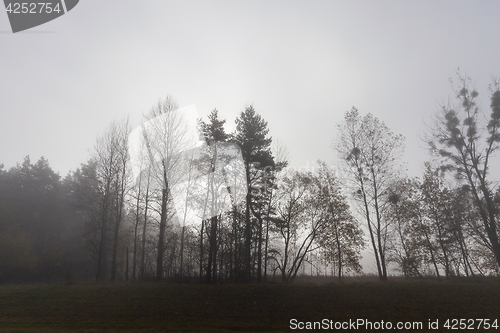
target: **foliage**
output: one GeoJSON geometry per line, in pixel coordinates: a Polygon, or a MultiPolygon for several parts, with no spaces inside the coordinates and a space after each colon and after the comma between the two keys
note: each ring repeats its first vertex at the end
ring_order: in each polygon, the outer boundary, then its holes
{"type": "Polygon", "coordinates": [[[327,261],[337,267],[339,280],[341,279],[344,271],[360,274],[362,269],[360,263],[361,255],[361,251],[364,247],[363,232],[359,225],[358,221],[353,217],[346,199],[341,191],[341,187],[332,170],[323,162],[319,162],[319,168],[317,173],[314,178],[314,199],[320,206],[323,212],[323,218],[324,222],[321,227],[318,239],[318,243],[321,247],[327,261]]]}
{"type": "Polygon", "coordinates": [[[236,120],[236,130],[231,136],[231,141],[235,143],[240,147],[245,166],[247,187],[245,214],[245,233],[244,256],[245,267],[244,268],[244,280],[249,282],[252,278],[251,274],[252,268],[252,240],[255,233],[253,229],[256,227],[257,241],[256,248],[258,249],[257,260],[257,277],[260,282],[262,269],[263,215],[255,212],[263,207],[260,205],[268,193],[265,193],[268,188],[264,188],[264,192],[260,191],[262,182],[266,174],[266,170],[275,167],[274,159],[270,147],[272,140],[268,135],[269,131],[267,123],[255,110],[252,106],[248,106],[240,115],[236,120]],[[260,207],[253,207],[256,205],[260,207]]]}
{"type": "Polygon", "coordinates": [[[350,212],[345,198],[341,193],[339,184],[332,171],[324,162],[319,162],[318,172],[291,172],[278,182],[277,196],[278,200],[271,220],[280,245],[275,248],[275,259],[277,263],[277,268],[281,273],[282,281],[291,281],[295,279],[299,270],[310,255],[317,251],[321,251],[327,263],[335,265],[338,269],[338,278],[341,279],[344,271],[360,273],[360,252],[364,245],[361,230],[350,212]]]}
{"type": "Polygon", "coordinates": [[[434,125],[428,130],[427,141],[432,153],[440,157],[443,162],[441,169],[454,172],[457,178],[467,185],[472,195],[483,225],[484,239],[488,239],[491,250],[494,255],[498,265],[500,265],[500,243],[498,233],[499,224],[497,220],[494,200],[493,183],[490,173],[490,164],[493,156],[500,146],[500,82],[495,79],[490,87],[490,111],[489,118],[477,102],[479,94],[471,85],[471,79],[458,75],[458,84],[454,91],[458,104],[454,106],[442,106],[441,110],[434,116],[434,125]]]}

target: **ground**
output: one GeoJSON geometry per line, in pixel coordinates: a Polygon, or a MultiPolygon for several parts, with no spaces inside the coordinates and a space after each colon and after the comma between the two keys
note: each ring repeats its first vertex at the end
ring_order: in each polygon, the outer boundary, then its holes
{"type": "MultiPolygon", "coordinates": [[[[236,332],[253,332],[257,331],[280,332],[299,331],[299,325],[312,325],[316,322],[332,324],[336,322],[370,321],[375,326],[390,322],[393,326],[400,322],[422,322],[422,329],[394,330],[391,332],[446,332],[444,325],[448,319],[467,319],[468,328],[474,327],[475,332],[494,332],[499,330],[492,327],[488,330],[477,319],[488,319],[491,325],[500,315],[500,279],[483,279],[451,282],[423,281],[367,281],[321,284],[307,283],[281,284],[238,284],[210,285],[142,282],[103,284],[84,283],[69,285],[32,284],[28,285],[0,285],[0,332],[236,332]],[[439,330],[429,330],[429,322],[439,322],[439,330]],[[291,326],[298,328],[292,331],[291,326]]],[[[363,326],[357,330],[363,332],[371,331],[363,326]]],[[[376,332],[388,331],[380,328],[376,332]]]]}

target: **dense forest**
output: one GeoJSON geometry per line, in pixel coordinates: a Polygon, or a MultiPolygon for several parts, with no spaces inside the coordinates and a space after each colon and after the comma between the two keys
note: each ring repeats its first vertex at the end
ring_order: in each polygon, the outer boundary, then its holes
{"type": "Polygon", "coordinates": [[[420,178],[406,177],[403,160],[404,137],[393,132],[372,114],[362,115],[355,107],[345,113],[343,121],[332,129],[333,151],[339,162],[333,167],[319,160],[312,170],[295,170],[290,166],[286,147],[273,143],[267,121],[250,105],[235,120],[235,132],[226,133],[225,120],[215,108],[206,119],[199,119],[196,127],[203,145],[189,144],[185,121],[173,97],[166,97],[144,114],[142,125],[133,130],[127,119],[114,122],[97,139],[89,160],[62,178],[42,156],[36,163],[28,158],[9,170],[0,165],[0,282],[165,279],[177,281],[198,281],[203,283],[281,281],[288,282],[303,274],[330,276],[340,280],[347,275],[362,275],[361,250],[370,248],[375,260],[378,277],[384,281],[394,271],[406,278],[427,277],[446,278],[497,275],[500,262],[500,193],[492,166],[500,141],[500,82],[494,80],[490,87],[489,108],[485,109],[477,102],[479,95],[467,78],[460,77],[454,91],[456,102],[438,109],[423,138],[429,148],[429,159],[420,178]]]}

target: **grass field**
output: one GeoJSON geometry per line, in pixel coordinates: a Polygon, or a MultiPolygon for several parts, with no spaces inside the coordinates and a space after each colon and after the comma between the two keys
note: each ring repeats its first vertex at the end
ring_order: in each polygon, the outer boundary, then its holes
{"type": "MultiPolygon", "coordinates": [[[[374,322],[389,321],[394,325],[398,322],[419,321],[423,323],[423,329],[403,330],[393,329],[392,332],[426,332],[429,320],[439,320],[439,330],[428,330],[432,332],[461,331],[444,329],[443,325],[447,319],[500,319],[500,281],[496,279],[457,282],[406,281],[388,282],[355,282],[328,284],[243,284],[212,285],[157,283],[78,284],[72,285],[0,285],[0,332],[243,332],[266,331],[280,332],[299,331],[290,329],[290,320],[317,322],[326,319],[340,322],[364,319],[374,322]]],[[[494,332],[500,329],[477,329],[477,321],[473,332],[494,332]]],[[[356,331],[368,332],[365,326],[356,331]]],[[[380,328],[377,332],[386,332],[380,328]]]]}

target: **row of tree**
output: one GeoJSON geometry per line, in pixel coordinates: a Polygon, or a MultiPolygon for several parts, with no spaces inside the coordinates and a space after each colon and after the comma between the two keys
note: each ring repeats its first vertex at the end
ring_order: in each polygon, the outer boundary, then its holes
{"type": "Polygon", "coordinates": [[[209,283],[220,281],[264,281],[270,276],[291,282],[306,267],[333,265],[340,278],[347,271],[360,272],[360,251],[363,245],[362,232],[352,214],[334,172],[322,162],[316,173],[287,171],[285,154],[272,151],[266,123],[250,105],[236,120],[236,131],[229,134],[224,129],[225,120],[220,119],[217,110],[212,111],[207,122],[199,120],[198,127],[204,142],[201,146],[193,145],[186,129],[187,125],[173,99],[167,98],[151,109],[139,130],[130,131],[128,121],[114,122],[97,140],[90,159],[61,180],[42,157],[34,166],[27,157],[23,164],[0,173],[0,225],[3,237],[0,264],[1,280],[60,279],[87,279],[106,280],[148,278],[198,279],[209,283]]]}
{"type": "Polygon", "coordinates": [[[403,137],[395,134],[381,122],[370,114],[362,117],[356,108],[346,113],[344,121],[338,126],[337,150],[342,161],[345,189],[350,192],[360,217],[364,218],[380,279],[387,279],[389,263],[395,264],[406,277],[429,275],[450,277],[457,275],[467,276],[497,274],[500,263],[498,230],[500,226],[499,219],[500,193],[491,170],[492,159],[500,144],[500,81],[494,81],[490,86],[490,112],[489,117],[477,102],[478,92],[471,87],[471,80],[458,75],[459,81],[455,93],[458,104],[443,106],[437,113],[427,130],[425,140],[435,161],[426,164],[422,180],[405,178],[400,158],[403,151],[403,137]]]}
{"type": "Polygon", "coordinates": [[[145,114],[141,126],[132,130],[127,120],[112,123],[97,140],[89,160],[62,179],[43,158],[33,165],[28,158],[21,164],[8,170],[0,169],[0,281],[65,280],[169,279],[208,282],[266,281],[271,278],[291,282],[298,274],[330,274],[340,279],[346,274],[361,274],[361,252],[368,244],[372,251],[380,279],[385,280],[391,269],[397,269],[407,278],[427,276],[446,277],[498,274],[500,247],[498,238],[500,193],[492,179],[490,164],[500,142],[500,85],[495,81],[491,87],[491,113],[487,118],[476,102],[479,94],[470,87],[470,80],[461,77],[456,94],[459,105],[442,107],[426,133],[434,161],[426,164],[422,179],[405,177],[401,159],[405,140],[371,114],[361,116],[354,107],[338,125],[335,145],[340,161],[335,171],[321,161],[312,173],[290,169],[284,147],[273,146],[266,121],[250,105],[238,116],[234,133],[226,133],[224,121],[214,109],[206,121],[198,120],[195,132],[171,96],[161,101],[145,114]]]}

